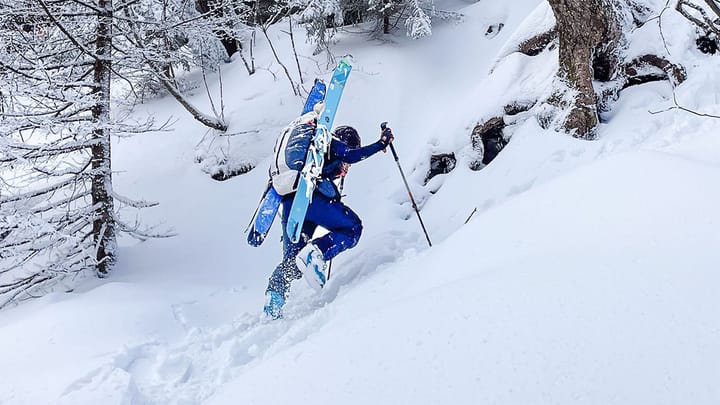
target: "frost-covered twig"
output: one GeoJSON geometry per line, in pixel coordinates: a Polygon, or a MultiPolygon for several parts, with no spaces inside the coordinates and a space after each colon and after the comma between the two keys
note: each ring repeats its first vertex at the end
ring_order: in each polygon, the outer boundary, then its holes
{"type": "MultiPolygon", "coordinates": [[[[698,26],[708,33],[712,32],[720,36],[720,28],[716,22],[708,16],[706,11],[700,6],[693,3],[688,0],[678,0],[676,6],[676,10],[684,17],[698,26]],[[693,15],[687,8],[697,11],[700,17],[693,15]]],[[[718,8],[714,3],[713,11],[718,8]]],[[[711,4],[708,0],[706,3],[711,4]]],[[[720,17],[719,13],[718,17],[720,17]]]]}
{"type": "Polygon", "coordinates": [[[240,135],[251,134],[255,134],[260,133],[260,130],[248,130],[244,131],[241,131],[229,133],[223,133],[218,136],[226,137],[230,137],[240,135]]]}
{"type": "Polygon", "coordinates": [[[304,84],[303,76],[302,71],[298,57],[297,51],[294,39],[293,29],[293,25],[292,16],[288,16],[289,30],[288,34],[290,38],[291,43],[293,52],[295,59],[298,72],[300,81],[300,85],[304,84]]]}
{"type": "Polygon", "coordinates": [[[667,45],[667,41],[666,41],[662,25],[662,18],[664,14],[669,8],[669,6],[670,0],[667,0],[665,7],[663,9],[658,16],[658,23],[659,31],[663,44],[664,47],[668,55],[670,55],[670,51],[667,45]]]}
{"type": "Polygon", "coordinates": [[[215,103],[212,95],[210,91],[209,85],[207,79],[206,70],[203,66],[202,71],[202,76],[205,90],[209,101],[214,115],[217,117],[219,121],[222,121],[223,111],[218,112],[215,106],[215,103]]]}
{"type": "Polygon", "coordinates": [[[666,112],[677,109],[683,111],[690,113],[697,116],[711,118],[716,119],[720,119],[720,116],[706,113],[698,112],[682,106],[678,103],[675,90],[673,88],[673,104],[675,105],[663,110],[653,111],[647,111],[651,114],[658,114],[666,112]]]}
{"type": "Polygon", "coordinates": [[[38,274],[33,274],[35,275],[16,280],[12,282],[0,285],[0,296],[10,293],[0,304],[0,309],[2,309],[14,302],[20,297],[33,289],[43,285],[47,281],[51,280],[50,276],[38,274]]]}
{"type": "Polygon", "coordinates": [[[277,62],[282,68],[287,78],[290,83],[294,95],[299,95],[297,88],[287,68],[284,63],[280,60],[279,56],[268,34],[267,27],[261,25],[261,30],[265,37],[277,62]]]}
{"type": "Polygon", "coordinates": [[[177,236],[177,233],[172,231],[158,232],[154,231],[156,227],[144,227],[136,220],[134,224],[130,225],[117,219],[117,222],[119,229],[128,235],[138,240],[143,241],[150,239],[167,238],[177,236]]]}
{"type": "Polygon", "coordinates": [[[116,200],[122,204],[130,207],[139,209],[146,208],[154,207],[160,204],[156,202],[152,202],[141,200],[133,200],[127,197],[123,196],[119,194],[113,190],[112,193],[112,197],[116,200]]]}

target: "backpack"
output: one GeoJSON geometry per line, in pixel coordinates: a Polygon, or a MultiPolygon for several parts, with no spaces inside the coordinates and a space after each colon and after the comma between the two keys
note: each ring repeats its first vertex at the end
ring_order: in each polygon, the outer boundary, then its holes
{"type": "Polygon", "coordinates": [[[284,128],[275,143],[274,150],[274,160],[270,168],[270,175],[273,187],[278,194],[284,196],[292,193],[296,191],[298,186],[300,174],[304,166],[308,150],[315,134],[317,113],[311,111],[297,119],[284,128]]]}

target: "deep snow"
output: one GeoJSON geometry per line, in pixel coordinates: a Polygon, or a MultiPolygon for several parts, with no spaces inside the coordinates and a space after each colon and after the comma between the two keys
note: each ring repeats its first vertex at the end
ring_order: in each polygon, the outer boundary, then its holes
{"type": "MultiPolygon", "coordinates": [[[[667,83],[654,83],[625,90],[600,129],[600,140],[588,142],[540,129],[533,120],[511,126],[512,142],[491,165],[476,173],[466,168],[472,154],[467,145],[472,124],[497,112],[507,100],[545,94],[556,68],[554,51],[533,58],[508,53],[508,38],[521,38],[536,29],[543,11],[537,0],[483,0],[475,4],[451,4],[466,15],[462,23],[437,23],[433,36],[416,42],[398,35],[381,42],[342,32],[334,52],[353,54],[356,62],[335,123],[357,126],[366,144],[379,136],[379,122],[388,120],[395,133],[398,151],[435,246],[428,250],[391,156],[381,154],[352,167],[346,186],[346,202],[363,218],[365,229],[360,245],[336,258],[328,288],[317,296],[301,281],[294,284],[284,321],[266,322],[259,320],[267,278],[281,256],[277,224],[261,249],[248,247],[242,232],[260,196],[275,133],[302,108],[262,42],[257,59],[266,68],[248,79],[240,60],[222,67],[225,99],[232,134],[255,129],[259,132],[219,138],[232,160],[258,163],[258,169],[224,182],[213,181],[194,164],[196,146],[217,152],[202,129],[169,99],[138,107],[160,119],[176,117],[175,131],[119,140],[115,146],[116,187],[121,194],[160,202],[161,206],[141,212],[143,221],[173,228],[179,236],[140,243],[124,241],[118,270],[108,279],[84,283],[72,293],[56,293],[0,313],[0,404],[360,404],[371,403],[470,404],[481,403],[714,404],[720,402],[720,312],[716,296],[720,214],[720,140],[715,133],[716,121],[677,110],[651,115],[672,105],[672,87],[667,83]],[[457,169],[422,186],[430,153],[454,151],[459,158],[457,169]],[[489,24],[506,24],[492,40],[483,36],[489,24]]],[[[676,89],[679,101],[689,108],[718,115],[717,61],[692,49],[692,29],[678,16],[667,12],[662,20],[672,59],[685,62],[690,79],[676,89]]],[[[637,33],[631,52],[663,48],[652,22],[637,33]]],[[[306,76],[328,76],[324,65],[302,57],[306,76]]],[[[287,50],[286,35],[274,30],[277,45],[287,50]]],[[[304,43],[300,52],[310,56],[313,46],[304,43]]],[[[200,90],[195,103],[206,103],[200,90]]]]}

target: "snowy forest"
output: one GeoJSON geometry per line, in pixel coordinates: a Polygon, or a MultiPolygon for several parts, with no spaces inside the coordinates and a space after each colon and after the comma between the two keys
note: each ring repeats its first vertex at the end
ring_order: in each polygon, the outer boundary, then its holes
{"type": "Polygon", "coordinates": [[[0,0],[0,404],[242,404],[488,403],[717,404],[720,400],[720,314],[714,286],[718,285],[720,202],[719,82],[720,0],[0,0]],[[284,222],[276,219],[262,247],[248,246],[246,232],[267,183],[277,138],[298,116],[317,79],[328,81],[339,61],[353,61],[334,125],[353,125],[366,145],[386,140],[385,122],[393,129],[392,153],[380,153],[343,171],[339,194],[362,220],[360,241],[332,260],[326,285],[318,293],[300,281],[291,284],[282,319],[269,319],[262,313],[266,283],[283,255],[284,222]]]}
{"type": "MultiPolygon", "coordinates": [[[[117,237],[121,232],[140,239],[171,236],[118,215],[125,208],[143,209],[154,204],[125,197],[113,190],[111,145],[113,137],[125,137],[152,131],[172,130],[170,122],[158,122],[152,115],[141,120],[130,114],[134,106],[156,97],[170,95],[201,123],[221,135],[229,130],[221,105],[213,104],[209,112],[198,109],[183,92],[193,85],[184,73],[201,73],[204,77],[234,56],[241,59],[249,76],[257,72],[254,50],[257,35],[267,37],[270,25],[286,24],[290,39],[294,40],[293,26],[298,25],[298,40],[317,44],[313,55],[325,54],[329,61],[335,58],[329,48],[335,30],[347,22],[376,21],[378,34],[390,31],[390,18],[403,20],[409,36],[417,38],[430,34],[432,6],[416,1],[400,4],[317,2],[162,1],[123,2],[3,2],[0,6],[2,21],[2,175],[2,285],[2,306],[40,293],[57,282],[90,271],[103,278],[115,263],[117,237]]],[[[300,96],[304,90],[302,72],[280,62],[294,94],[300,96]]]]}

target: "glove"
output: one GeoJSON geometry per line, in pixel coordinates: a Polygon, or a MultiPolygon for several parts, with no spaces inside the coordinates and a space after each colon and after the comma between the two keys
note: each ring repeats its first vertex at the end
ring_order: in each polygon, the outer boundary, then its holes
{"type": "Polygon", "coordinates": [[[383,144],[387,147],[390,143],[392,143],[394,139],[394,135],[389,127],[385,127],[382,131],[380,139],[383,144]]]}

